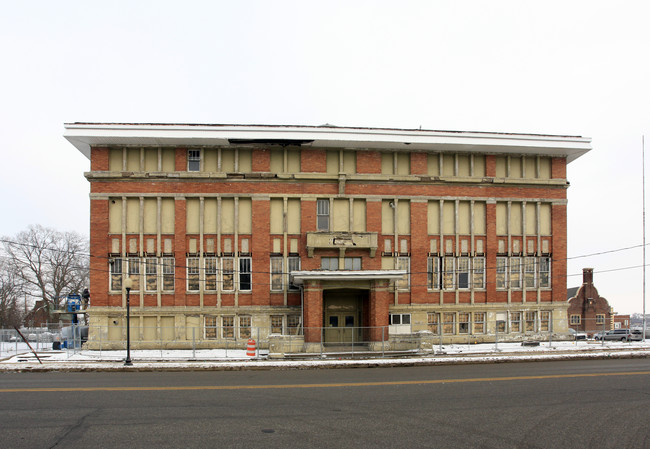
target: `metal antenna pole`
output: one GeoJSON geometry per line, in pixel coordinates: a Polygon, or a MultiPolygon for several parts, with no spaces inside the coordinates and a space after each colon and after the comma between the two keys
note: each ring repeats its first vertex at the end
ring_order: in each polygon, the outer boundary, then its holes
{"type": "Polygon", "coordinates": [[[643,177],[642,175],[643,189],[643,336],[644,342],[646,337],[646,241],[645,204],[645,154],[644,135],[642,135],[642,169],[643,177]]]}

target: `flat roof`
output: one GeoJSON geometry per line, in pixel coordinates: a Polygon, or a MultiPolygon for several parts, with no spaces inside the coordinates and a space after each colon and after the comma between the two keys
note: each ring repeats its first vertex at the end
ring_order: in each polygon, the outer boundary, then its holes
{"type": "Polygon", "coordinates": [[[347,127],[330,125],[314,126],[289,125],[186,124],[142,123],[101,123],[75,122],[65,124],[64,137],[89,159],[91,146],[199,146],[280,145],[298,145],[302,147],[349,149],[354,150],[385,150],[506,154],[524,154],[566,157],[569,163],[591,150],[591,138],[578,136],[464,131],[444,131],[413,129],[347,127]]]}

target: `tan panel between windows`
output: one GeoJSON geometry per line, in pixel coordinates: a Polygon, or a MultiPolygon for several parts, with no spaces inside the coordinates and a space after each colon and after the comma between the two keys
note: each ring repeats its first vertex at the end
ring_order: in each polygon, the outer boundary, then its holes
{"type": "Polygon", "coordinates": [[[162,172],[175,172],[175,148],[162,148],[162,172]]]}
{"type": "Polygon", "coordinates": [[[221,229],[223,234],[234,234],[234,199],[230,198],[226,198],[221,200],[221,229]]]}
{"type": "Polygon", "coordinates": [[[443,205],[443,234],[448,235],[455,234],[455,203],[452,201],[445,201],[443,205]]]}
{"type": "Polygon", "coordinates": [[[209,198],[204,201],[204,234],[217,234],[217,198],[209,198]]]}
{"type": "Polygon", "coordinates": [[[390,270],[395,269],[395,265],[394,258],[392,257],[382,257],[381,260],[381,269],[384,270],[390,270]]]}
{"type": "Polygon", "coordinates": [[[301,204],[300,199],[289,199],[287,207],[288,207],[287,214],[287,232],[291,234],[299,234],[301,225],[301,204]]]}
{"type": "Polygon", "coordinates": [[[218,149],[203,149],[204,167],[204,171],[210,173],[214,173],[218,172],[218,149]]]}
{"type": "Polygon", "coordinates": [[[109,155],[109,171],[123,171],[123,148],[111,148],[109,155]]]}
{"type": "Polygon", "coordinates": [[[496,159],[496,177],[501,178],[505,178],[507,175],[507,158],[504,156],[497,156],[496,159]]]}
{"type": "Polygon", "coordinates": [[[390,153],[382,153],[381,156],[381,173],[384,174],[394,174],[394,156],[392,152],[390,153]]]}
{"type": "Polygon", "coordinates": [[[405,153],[399,152],[401,153],[397,153],[397,175],[410,175],[410,153],[405,153]]]}
{"type": "Polygon", "coordinates": [[[436,154],[428,154],[427,157],[427,171],[428,175],[433,176],[440,176],[439,157],[439,153],[434,153],[436,154]]]}
{"type": "Polygon", "coordinates": [[[470,210],[471,203],[468,201],[459,201],[458,219],[459,221],[458,225],[459,229],[458,230],[459,234],[467,235],[471,233],[471,208],[470,210]]]}
{"type": "Polygon", "coordinates": [[[496,231],[497,235],[507,235],[508,231],[507,224],[507,204],[503,202],[499,202],[496,206],[496,231]]]}
{"type": "Polygon", "coordinates": [[[550,236],[552,231],[551,220],[552,216],[551,211],[551,205],[547,203],[543,203],[540,207],[540,234],[546,236],[550,236]]]}
{"type": "Polygon", "coordinates": [[[410,201],[406,200],[400,200],[398,203],[398,233],[401,235],[406,235],[410,234],[410,201]]]}
{"type": "Polygon", "coordinates": [[[394,234],[395,230],[394,223],[394,208],[390,206],[394,204],[393,200],[382,200],[382,234],[389,235],[394,234]]]}
{"type": "Polygon", "coordinates": [[[158,148],[146,148],[145,151],[145,162],[144,160],[145,165],[144,170],[147,172],[158,172],[158,148]]]}
{"type": "Polygon", "coordinates": [[[440,208],[439,201],[428,201],[428,219],[428,235],[436,235],[440,233],[440,208]]]}
{"type": "Polygon", "coordinates": [[[122,200],[118,198],[113,198],[109,200],[109,233],[113,233],[117,234],[122,232],[122,200]]]}
{"type": "Polygon", "coordinates": [[[200,231],[199,227],[200,217],[200,202],[198,198],[191,198],[186,200],[186,232],[189,234],[198,234],[200,231]]]}
{"type": "Polygon", "coordinates": [[[354,174],[356,171],[356,152],[352,151],[343,151],[343,172],[347,174],[354,174]]]}
{"type": "Polygon", "coordinates": [[[474,202],[474,222],[473,220],[474,227],[474,233],[480,235],[486,235],[486,204],[483,202],[474,202]]]}
{"type": "Polygon", "coordinates": [[[270,232],[273,234],[283,234],[283,200],[280,198],[275,198],[270,200],[270,232]]]}
{"type": "Polygon", "coordinates": [[[288,173],[300,173],[301,167],[300,163],[301,159],[300,150],[287,150],[288,173]]]}
{"type": "Polygon", "coordinates": [[[446,177],[454,176],[455,164],[455,159],[454,155],[449,154],[445,154],[444,156],[443,154],[443,176],[448,176],[446,177]]]}
{"type": "Polygon", "coordinates": [[[244,173],[248,173],[252,172],[252,154],[251,150],[247,149],[239,149],[238,154],[238,168],[239,172],[244,173]]]}
{"type": "Polygon", "coordinates": [[[513,235],[522,235],[522,204],[514,201],[511,205],[510,218],[510,233],[513,235]]]}
{"type": "Polygon", "coordinates": [[[239,207],[238,228],[238,232],[241,234],[252,234],[252,200],[249,198],[240,198],[238,202],[239,207]]]}
{"type": "Polygon", "coordinates": [[[235,150],[221,149],[221,171],[224,173],[231,173],[235,172],[235,150]]]}
{"type": "Polygon", "coordinates": [[[366,232],[366,201],[361,199],[355,199],[353,202],[353,231],[358,232],[366,232]]]}
{"type": "Polygon", "coordinates": [[[536,157],[525,157],[525,177],[528,179],[533,179],[537,177],[536,172],[536,157]]]}
{"type": "Polygon", "coordinates": [[[521,157],[511,156],[510,159],[510,173],[509,177],[512,178],[522,178],[522,161],[521,157]]]}
{"type": "Polygon", "coordinates": [[[526,203],[526,235],[537,235],[537,226],[536,207],[536,203],[526,203]]]}
{"type": "Polygon", "coordinates": [[[332,219],[333,231],[349,231],[349,201],[345,199],[335,199],[333,202],[333,212],[332,219]]]}
{"type": "Polygon", "coordinates": [[[175,200],[172,198],[163,198],[161,206],[161,230],[163,234],[173,234],[175,231],[175,200]]]}
{"type": "Polygon", "coordinates": [[[157,198],[144,198],[144,233],[149,234],[153,234],[157,233],[157,198]]]}
{"type": "Polygon", "coordinates": [[[140,148],[127,148],[127,171],[137,172],[141,171],[140,166],[140,148]]]}
{"type": "Polygon", "coordinates": [[[550,179],[551,177],[551,159],[547,157],[541,157],[540,160],[540,178],[543,179],[550,179]]]}
{"type": "Polygon", "coordinates": [[[469,155],[458,155],[458,176],[467,177],[471,176],[470,175],[470,159],[469,155]]]}
{"type": "Polygon", "coordinates": [[[481,155],[474,155],[473,160],[473,176],[476,177],[484,177],[485,175],[485,156],[481,155]]]}
{"type": "Polygon", "coordinates": [[[127,212],[126,233],[139,233],[140,209],[140,202],[139,198],[128,198],[127,201],[127,212]]]}

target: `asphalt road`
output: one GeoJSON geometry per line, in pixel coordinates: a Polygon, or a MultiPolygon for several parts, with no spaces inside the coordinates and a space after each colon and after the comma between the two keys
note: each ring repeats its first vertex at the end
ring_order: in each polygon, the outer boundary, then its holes
{"type": "Polygon", "coordinates": [[[211,447],[226,448],[249,447],[330,447],[415,448],[419,447],[546,448],[650,448],[650,359],[616,360],[396,368],[221,372],[27,373],[0,374],[0,448],[32,448],[211,447]]]}

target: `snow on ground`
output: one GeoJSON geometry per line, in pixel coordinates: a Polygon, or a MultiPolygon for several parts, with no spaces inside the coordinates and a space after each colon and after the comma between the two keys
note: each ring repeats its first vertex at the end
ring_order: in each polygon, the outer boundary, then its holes
{"type": "MultiPolygon", "coordinates": [[[[611,356],[611,357],[650,356],[650,342],[607,342],[579,341],[575,342],[543,342],[538,346],[523,346],[519,343],[452,345],[434,345],[433,351],[392,358],[388,352],[384,357],[376,353],[370,358],[368,353],[356,352],[358,358],[352,359],[349,354],[314,354],[307,360],[268,359],[268,351],[262,350],[257,357],[248,357],[245,350],[131,350],[133,369],[205,369],[292,368],[297,369],[315,367],[352,366],[389,366],[411,364],[483,363],[512,360],[546,360],[611,356]]],[[[24,343],[18,345],[18,355],[15,351],[16,345],[12,343],[12,347],[0,346],[0,371],[14,371],[38,369],[71,370],[120,370],[129,368],[123,366],[127,351],[95,351],[75,349],[56,351],[49,349],[36,351],[42,361],[42,366],[24,343]]]]}

